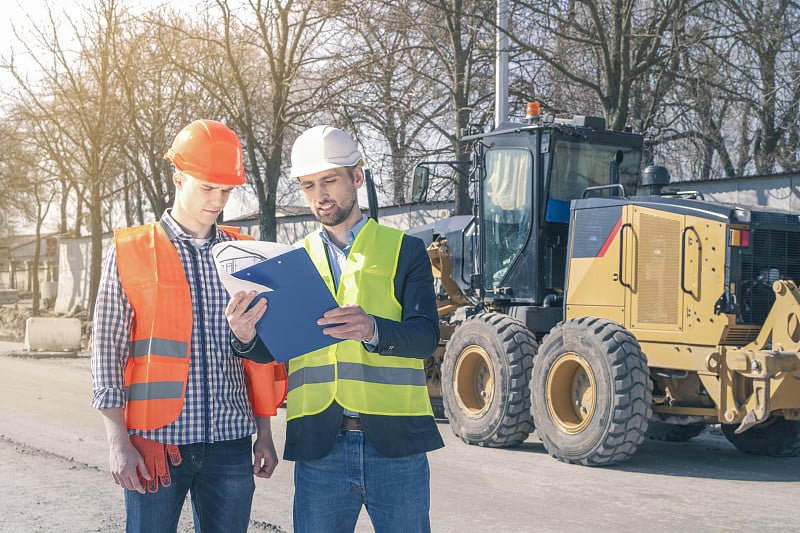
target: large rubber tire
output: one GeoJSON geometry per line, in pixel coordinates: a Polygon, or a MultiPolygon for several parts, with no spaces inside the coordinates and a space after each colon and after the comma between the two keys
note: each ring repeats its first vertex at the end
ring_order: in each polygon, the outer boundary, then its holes
{"type": "Polygon", "coordinates": [[[722,424],[721,428],[726,438],[739,450],[745,453],[756,455],[782,457],[794,457],[800,455],[800,421],[788,420],[780,416],[773,416],[761,424],[750,428],[739,434],[734,433],[738,425],[734,424],[722,424]]]}
{"type": "Polygon", "coordinates": [[[686,442],[702,433],[706,427],[706,424],[700,423],[696,423],[685,425],[676,424],[654,421],[649,421],[646,437],[652,440],[671,442],[686,442]]]}
{"type": "Polygon", "coordinates": [[[442,366],[442,394],[445,412],[453,431],[460,439],[469,444],[491,447],[509,447],[523,442],[533,430],[533,421],[530,411],[530,393],[529,384],[533,355],[536,349],[536,338],[521,322],[506,315],[495,313],[485,313],[470,317],[457,327],[447,345],[442,366]]]}
{"type": "Polygon", "coordinates": [[[612,465],[629,459],[644,441],[648,423],[651,416],[652,386],[647,367],[646,359],[633,335],[620,325],[609,320],[589,317],[568,320],[557,325],[544,340],[535,359],[531,382],[533,414],[539,436],[549,454],[564,462],[592,466],[612,465]]]}

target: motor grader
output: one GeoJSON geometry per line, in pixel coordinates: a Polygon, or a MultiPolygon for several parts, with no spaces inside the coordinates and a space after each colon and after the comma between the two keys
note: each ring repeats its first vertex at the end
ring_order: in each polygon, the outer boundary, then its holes
{"type": "MultiPolygon", "coordinates": [[[[797,214],[705,201],[700,193],[669,191],[669,172],[653,165],[641,171],[643,136],[630,132],[607,131],[603,118],[578,116],[567,119],[536,117],[525,124],[504,124],[492,131],[463,137],[471,144],[470,179],[473,189],[473,216],[454,217],[409,231],[426,240],[437,283],[442,342],[428,369],[429,387],[434,405],[440,390],[444,413],[456,435],[469,444],[504,448],[522,443],[535,428],[548,453],[565,462],[594,466],[615,464],[631,458],[647,436],[682,442],[699,434],[708,424],[720,424],[725,437],[742,452],[776,456],[796,456],[800,451],[800,218],[797,214]]],[[[415,168],[413,191],[415,201],[424,201],[434,163],[415,168]]]]}

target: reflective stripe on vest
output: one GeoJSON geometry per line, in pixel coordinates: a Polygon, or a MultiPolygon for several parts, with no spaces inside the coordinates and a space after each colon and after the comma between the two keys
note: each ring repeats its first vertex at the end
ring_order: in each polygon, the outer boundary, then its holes
{"type": "Polygon", "coordinates": [[[137,340],[130,341],[130,357],[141,357],[151,354],[169,357],[184,357],[187,352],[188,346],[186,342],[168,339],[152,338],[147,339],[137,340]]]}
{"type": "Polygon", "coordinates": [[[426,386],[424,374],[419,374],[416,369],[406,368],[396,368],[372,367],[354,363],[339,362],[336,366],[331,365],[301,368],[292,374],[289,378],[289,390],[295,389],[303,384],[313,384],[330,382],[336,379],[336,372],[338,368],[338,378],[344,380],[353,380],[379,384],[398,385],[407,385],[426,386]]]}
{"type": "MultiPolygon", "coordinates": [[[[117,266],[121,283],[133,309],[134,318],[129,347],[129,355],[124,378],[126,393],[125,419],[128,428],[146,430],[162,427],[177,419],[183,407],[185,391],[188,379],[190,346],[193,319],[190,288],[179,255],[160,223],[116,230],[114,240],[117,256],[117,266]]],[[[283,402],[287,384],[283,365],[261,365],[248,361],[244,364],[251,403],[256,416],[272,416],[283,402]]],[[[249,238],[238,233],[238,229],[218,226],[234,238],[249,238]]]]}
{"type": "MultiPolygon", "coordinates": [[[[362,413],[399,416],[432,415],[425,377],[423,359],[381,355],[366,351],[361,343],[348,340],[289,361],[289,391],[287,399],[287,420],[321,412],[335,400],[346,409],[362,413]]],[[[359,305],[369,314],[397,321],[402,320],[402,307],[394,295],[394,279],[403,233],[369,220],[356,237],[340,279],[336,299],[340,305],[359,305]]],[[[333,293],[333,280],[324,243],[316,232],[305,239],[305,247],[329,288],[333,293]]]]}
{"type": "Polygon", "coordinates": [[[183,382],[150,382],[130,385],[126,389],[128,402],[135,401],[174,398],[182,398],[183,394],[183,382]]]}

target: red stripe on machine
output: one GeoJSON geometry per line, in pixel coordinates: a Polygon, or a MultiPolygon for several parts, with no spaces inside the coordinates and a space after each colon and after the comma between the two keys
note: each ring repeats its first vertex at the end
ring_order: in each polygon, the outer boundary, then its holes
{"type": "Polygon", "coordinates": [[[603,257],[610,246],[614,238],[618,232],[622,224],[622,218],[620,217],[601,248],[598,254],[598,257],[603,257]]]}

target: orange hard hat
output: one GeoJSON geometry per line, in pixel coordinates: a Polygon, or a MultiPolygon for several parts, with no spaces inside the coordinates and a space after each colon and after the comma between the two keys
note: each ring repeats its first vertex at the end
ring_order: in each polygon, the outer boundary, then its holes
{"type": "Polygon", "coordinates": [[[212,120],[201,119],[193,122],[181,130],[164,157],[172,162],[177,170],[204,181],[224,185],[241,185],[245,183],[245,175],[241,143],[237,135],[223,123],[212,120]]]}

